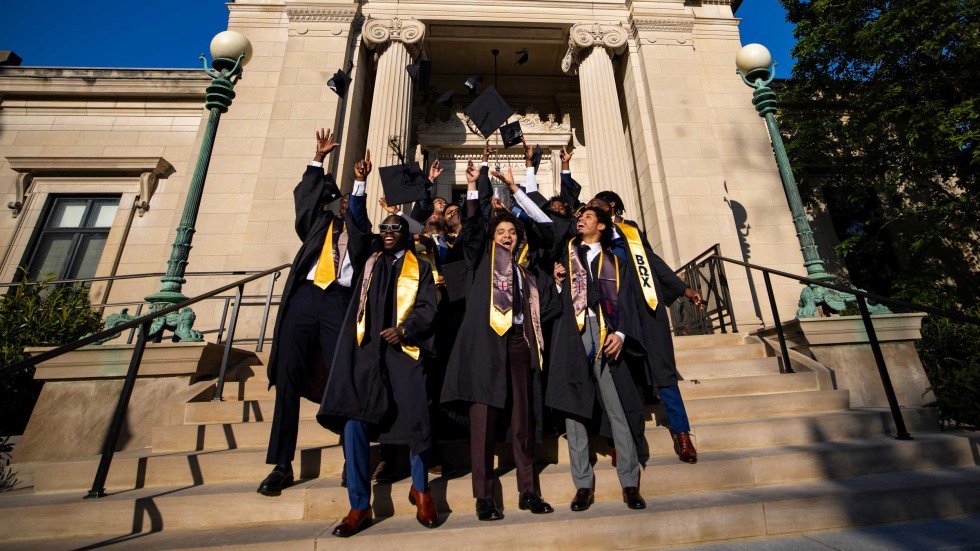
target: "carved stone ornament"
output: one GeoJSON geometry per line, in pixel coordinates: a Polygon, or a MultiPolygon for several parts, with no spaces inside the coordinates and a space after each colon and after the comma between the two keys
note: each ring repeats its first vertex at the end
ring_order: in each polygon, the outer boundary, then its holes
{"type": "MultiPolygon", "coordinates": [[[[511,116],[507,122],[519,121],[525,133],[563,133],[572,132],[570,114],[564,114],[560,122],[555,114],[547,114],[544,118],[530,107],[524,115],[516,114],[511,116]]],[[[476,126],[461,109],[456,109],[448,119],[431,118],[420,122],[419,127],[419,133],[438,132],[449,132],[467,130],[478,133],[476,126]]]]}
{"type": "Polygon", "coordinates": [[[633,22],[637,31],[649,31],[672,32],[691,33],[694,29],[694,19],[662,18],[651,18],[649,19],[635,19],[633,22]]]}
{"type": "Polygon", "coordinates": [[[362,33],[365,44],[372,48],[384,45],[392,41],[400,42],[408,46],[419,44],[425,36],[425,25],[416,19],[384,18],[368,15],[365,21],[362,33]]]}
{"type": "Polygon", "coordinates": [[[354,19],[357,12],[353,9],[302,8],[287,8],[287,14],[290,22],[322,22],[351,23],[354,19]]]}
{"type": "Polygon", "coordinates": [[[597,22],[577,24],[571,28],[569,39],[569,48],[562,62],[562,70],[566,73],[574,73],[580,61],[580,53],[594,47],[601,47],[606,48],[610,55],[623,53],[628,45],[628,32],[620,24],[602,24],[597,22]]]}
{"type": "Polygon", "coordinates": [[[8,208],[12,210],[12,215],[15,219],[19,215],[27,198],[28,192],[33,181],[33,176],[30,172],[18,174],[15,181],[15,200],[8,203],[8,208]]]}
{"type": "Polygon", "coordinates": [[[157,186],[158,178],[156,174],[152,172],[147,172],[140,175],[139,195],[136,198],[134,206],[137,210],[140,217],[143,217],[147,210],[149,210],[149,202],[157,186]]]}

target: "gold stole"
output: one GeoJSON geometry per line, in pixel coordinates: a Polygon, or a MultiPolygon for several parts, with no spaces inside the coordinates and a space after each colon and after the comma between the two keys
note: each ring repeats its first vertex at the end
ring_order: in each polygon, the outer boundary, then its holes
{"type": "MultiPolygon", "coordinates": [[[[334,224],[337,219],[332,219],[327,229],[325,241],[323,245],[314,276],[314,284],[324,290],[335,281],[337,276],[336,271],[340,267],[339,264],[343,262],[343,258],[336,258],[335,253],[333,239],[333,234],[334,224]],[[338,265],[335,268],[335,261],[338,265]]],[[[342,226],[341,232],[346,231],[342,226]]]]}
{"type": "Polygon", "coordinates": [[[659,302],[654,284],[652,280],[653,276],[638,229],[629,224],[623,223],[617,223],[617,228],[629,245],[632,256],[634,266],[638,275],[638,282],[644,296],[646,303],[650,309],[655,311],[659,302]]]}
{"type": "MultiPolygon", "coordinates": [[[[412,312],[419,288],[420,274],[418,261],[414,253],[406,249],[403,258],[403,265],[398,277],[396,285],[396,326],[401,326],[412,312]]],[[[357,345],[362,345],[366,332],[366,315],[369,290],[373,277],[373,269],[378,258],[384,254],[379,252],[372,256],[365,265],[365,272],[362,278],[361,296],[357,314],[357,345]]],[[[417,361],[420,357],[420,347],[402,343],[401,350],[417,361]]]]}

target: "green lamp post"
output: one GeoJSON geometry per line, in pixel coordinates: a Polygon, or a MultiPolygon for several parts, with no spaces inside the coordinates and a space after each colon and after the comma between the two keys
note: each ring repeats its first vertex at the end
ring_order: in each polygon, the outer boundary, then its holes
{"type": "MultiPolygon", "coordinates": [[[[827,272],[817,249],[809,222],[803,207],[799,192],[775,117],[777,106],[776,95],[769,86],[774,79],[774,64],[767,48],[759,44],[748,44],[741,49],[736,58],[737,71],[745,84],[754,89],[752,102],[759,114],[766,122],[779,171],[801,247],[808,278],[823,282],[835,282],[840,278],[827,272]]],[[[819,305],[838,313],[844,310],[848,303],[856,302],[854,295],[810,284],[801,291],[797,318],[810,318],[815,316],[819,305]]],[[[883,305],[869,305],[869,312],[876,314],[892,313],[883,305]]]]}
{"type": "MultiPolygon", "coordinates": [[[[182,286],[185,282],[184,275],[192,240],[216,133],[221,114],[226,113],[235,96],[234,86],[242,76],[242,68],[252,58],[252,45],[245,36],[235,31],[224,31],[215,36],[210,45],[213,69],[208,68],[203,53],[200,58],[205,64],[205,72],[214,79],[206,90],[206,106],[210,112],[194,172],[190,184],[165,275],[161,280],[163,284],[160,291],[144,298],[150,303],[150,312],[158,311],[188,299],[182,292],[182,286]]],[[[176,340],[184,342],[199,342],[203,340],[200,332],[191,328],[196,316],[190,308],[184,308],[179,311],[157,319],[152,324],[148,337],[159,337],[165,329],[173,330],[176,340]]]]}

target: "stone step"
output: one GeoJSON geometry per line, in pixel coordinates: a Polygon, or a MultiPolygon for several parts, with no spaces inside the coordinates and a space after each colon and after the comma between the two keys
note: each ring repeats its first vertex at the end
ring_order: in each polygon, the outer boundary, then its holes
{"type": "MultiPolygon", "coordinates": [[[[805,391],[736,396],[723,396],[684,400],[691,422],[740,419],[784,415],[790,415],[846,409],[849,404],[848,392],[832,390],[810,390],[805,391]]],[[[198,424],[233,423],[256,421],[272,421],[275,400],[246,400],[242,401],[206,402],[192,402],[185,405],[184,423],[189,425],[198,424]]],[[[300,419],[315,419],[319,406],[309,401],[302,401],[300,413],[300,419]]],[[[650,406],[650,412],[654,411],[659,406],[650,406]]]]}
{"type": "Polygon", "coordinates": [[[696,362],[717,361],[728,361],[738,359],[745,359],[766,357],[766,347],[760,343],[749,343],[751,344],[713,346],[706,348],[675,349],[675,359],[679,365],[696,362]]]}
{"type": "MultiPolygon", "coordinates": [[[[739,450],[786,446],[804,446],[844,439],[881,437],[888,422],[886,412],[867,411],[834,413],[811,416],[696,425],[691,433],[702,457],[739,450]]],[[[123,451],[115,456],[106,487],[114,492],[133,488],[209,484],[251,481],[255,484],[267,475],[270,467],[265,464],[266,444],[264,440],[259,446],[246,449],[181,453],[143,454],[123,451]]],[[[43,463],[35,466],[35,491],[39,493],[58,492],[83,492],[90,488],[98,463],[97,456],[83,460],[43,463]]],[[[319,446],[300,446],[294,466],[301,478],[338,478],[345,460],[335,435],[316,427],[329,441],[319,446]]],[[[647,424],[646,436],[652,456],[668,462],[677,462],[672,438],[666,428],[647,424]]],[[[435,451],[436,459],[463,471],[469,468],[469,444],[467,440],[440,443],[435,451]]],[[[541,465],[568,463],[567,440],[550,436],[536,446],[536,461],[541,465]]],[[[927,435],[938,428],[933,411],[922,409],[906,410],[906,422],[912,433],[927,435]]],[[[496,449],[496,465],[513,465],[512,450],[509,444],[500,442],[496,449]]],[[[602,463],[607,463],[608,449],[604,438],[595,437],[592,444],[602,463]]]]}
{"type": "Polygon", "coordinates": [[[801,373],[754,375],[735,377],[724,377],[705,379],[687,379],[679,382],[679,387],[685,401],[711,398],[768,394],[791,392],[815,391],[819,389],[818,374],[813,372],[801,372],[801,373]]]}
{"type": "Polygon", "coordinates": [[[677,368],[681,376],[687,380],[703,380],[717,378],[731,378],[745,376],[767,375],[780,374],[778,358],[773,357],[738,359],[728,361],[700,361],[685,363],[678,363],[677,368]]]}
{"type": "MultiPolygon", "coordinates": [[[[623,505],[614,473],[596,480],[600,498],[588,512],[572,513],[559,495],[545,495],[557,509],[552,515],[533,515],[517,510],[512,480],[502,480],[506,519],[497,523],[480,523],[474,518],[470,494],[450,511],[442,506],[442,527],[428,531],[417,524],[406,499],[408,482],[375,486],[374,505],[380,518],[372,527],[351,540],[321,539],[316,547],[341,545],[376,549],[413,547],[462,548],[477,546],[536,548],[575,547],[648,547],[792,533],[865,524],[969,514],[980,510],[980,469],[974,466],[873,474],[799,483],[658,495],[652,482],[644,482],[648,508],[633,512],[623,505]]],[[[38,537],[61,538],[224,527],[229,533],[298,521],[318,521],[327,529],[347,511],[346,494],[340,488],[330,489],[327,481],[302,482],[273,499],[254,494],[254,485],[223,485],[125,492],[97,500],[66,499],[62,496],[13,496],[0,498],[0,529],[9,543],[38,537]],[[339,495],[340,504],[328,504],[329,495],[339,495]]],[[[438,481],[433,481],[433,490],[439,502],[438,481]]]]}
{"type": "Polygon", "coordinates": [[[721,346],[739,346],[745,344],[746,333],[719,333],[717,334],[682,336],[674,336],[672,340],[675,350],[705,348],[711,348],[721,346]]]}

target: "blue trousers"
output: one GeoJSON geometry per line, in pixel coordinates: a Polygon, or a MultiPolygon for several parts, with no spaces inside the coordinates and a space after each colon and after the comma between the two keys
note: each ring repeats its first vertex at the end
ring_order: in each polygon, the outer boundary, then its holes
{"type": "MultiPolygon", "coordinates": [[[[370,446],[367,423],[355,420],[348,420],[345,426],[343,437],[348,487],[348,492],[351,509],[362,510],[370,507],[371,488],[370,477],[370,446]]],[[[429,459],[429,450],[420,454],[410,453],[411,474],[413,487],[420,492],[428,492],[427,481],[427,474],[429,459]]]]}
{"type": "Polygon", "coordinates": [[[678,386],[676,385],[658,387],[659,394],[664,403],[670,426],[672,431],[676,433],[690,432],[690,425],[684,404],[678,386]]]}

